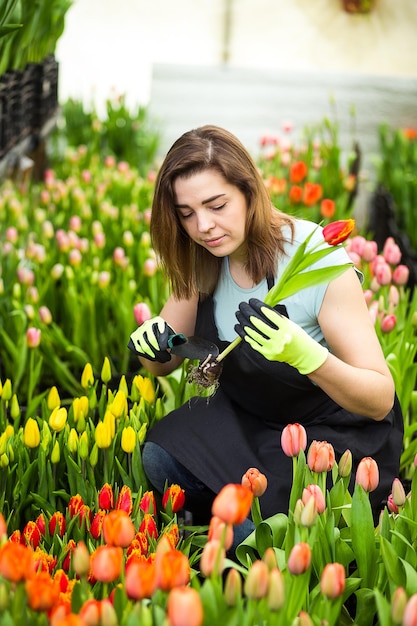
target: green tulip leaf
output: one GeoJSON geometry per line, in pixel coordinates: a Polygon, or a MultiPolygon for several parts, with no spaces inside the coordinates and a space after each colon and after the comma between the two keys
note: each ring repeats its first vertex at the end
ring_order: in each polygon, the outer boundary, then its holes
{"type": "Polygon", "coordinates": [[[352,517],[351,532],[352,546],[360,576],[363,580],[362,586],[372,588],[376,575],[376,571],[375,564],[377,560],[377,553],[375,543],[374,525],[372,511],[368,495],[360,485],[356,483],[352,499],[352,517]]]}

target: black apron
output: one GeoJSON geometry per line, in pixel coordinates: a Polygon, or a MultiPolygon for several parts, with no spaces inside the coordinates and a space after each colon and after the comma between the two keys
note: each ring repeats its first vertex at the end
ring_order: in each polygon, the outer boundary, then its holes
{"type": "MultiPolygon", "coordinates": [[[[216,494],[227,483],[240,483],[243,475],[249,468],[256,467],[268,478],[268,488],[260,500],[261,511],[264,518],[279,512],[288,513],[289,494],[292,482],[292,460],[283,453],[281,446],[281,431],[287,424],[300,423],[306,428],[308,441],[307,448],[313,440],[330,442],[334,447],[336,460],[348,449],[352,452],[353,460],[352,478],[360,460],[370,455],[378,463],[380,476],[379,487],[370,494],[373,508],[377,513],[390,494],[393,479],[399,475],[399,462],[403,440],[403,419],[398,399],[385,419],[379,422],[342,409],[308,378],[286,363],[268,361],[243,341],[224,359],[219,388],[211,398],[195,397],[160,420],[148,433],[147,439],[160,445],[216,494]]],[[[199,303],[195,334],[213,341],[223,350],[229,342],[220,341],[214,318],[213,299],[210,297],[199,303]]]]}

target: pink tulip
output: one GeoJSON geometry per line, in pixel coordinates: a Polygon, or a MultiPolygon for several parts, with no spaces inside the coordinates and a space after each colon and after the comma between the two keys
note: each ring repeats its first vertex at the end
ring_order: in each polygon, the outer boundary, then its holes
{"type": "Polygon", "coordinates": [[[375,270],[375,276],[380,286],[390,285],[392,278],[392,272],[390,266],[386,263],[379,262],[375,270]]]}
{"type": "Polygon", "coordinates": [[[350,252],[354,252],[361,257],[363,256],[363,252],[365,244],[366,244],[366,240],[363,236],[359,235],[357,235],[349,239],[348,246],[348,252],[350,255],[350,252]]]}
{"type": "Polygon", "coordinates": [[[338,563],[329,563],[325,565],[321,576],[320,585],[321,593],[330,599],[335,599],[341,596],[344,592],[346,579],[345,570],[342,564],[338,563]]]}
{"type": "Polygon", "coordinates": [[[262,560],[255,560],[249,569],[244,584],[244,589],[245,595],[249,598],[258,600],[266,596],[268,592],[269,582],[269,572],[267,564],[262,560]]]}
{"type": "Polygon", "coordinates": [[[402,254],[400,249],[398,245],[397,245],[392,237],[388,237],[385,242],[383,249],[383,255],[386,261],[391,265],[397,265],[400,263],[402,254]]]}
{"type": "Polygon", "coordinates": [[[301,542],[294,545],[290,553],[287,564],[289,571],[293,574],[298,575],[302,574],[307,571],[311,563],[311,549],[308,543],[301,542]]]}
{"type": "Polygon", "coordinates": [[[392,494],[389,494],[388,498],[387,499],[387,506],[388,510],[392,513],[397,514],[399,513],[399,506],[394,503],[392,494]]]}
{"type": "Polygon", "coordinates": [[[39,309],[39,317],[42,322],[46,325],[50,325],[52,322],[52,316],[51,312],[47,306],[41,306],[39,309]]]}
{"type": "Polygon", "coordinates": [[[395,315],[391,314],[390,315],[386,315],[381,321],[381,331],[386,334],[390,333],[395,328],[397,323],[397,319],[395,315]]]}
{"type": "Polygon", "coordinates": [[[377,255],[377,243],[374,241],[366,241],[363,248],[362,254],[362,258],[365,262],[369,262],[368,263],[373,261],[377,255]]]}
{"type": "Polygon", "coordinates": [[[284,453],[290,457],[298,456],[301,450],[305,450],[307,443],[307,436],[305,428],[300,424],[297,423],[293,424],[288,424],[283,430],[281,436],[281,446],[284,453]]]}
{"type": "Polygon", "coordinates": [[[325,497],[319,485],[315,484],[311,484],[304,488],[302,496],[302,502],[306,505],[309,500],[313,498],[316,504],[317,511],[319,514],[323,513],[326,507],[325,497]]]}
{"type": "Polygon", "coordinates": [[[417,626],[417,593],[414,593],[409,599],[405,607],[405,608],[402,620],[402,626],[417,626]]]}
{"type": "Polygon", "coordinates": [[[397,478],[395,478],[392,485],[392,496],[394,503],[398,506],[403,506],[406,500],[406,497],[404,487],[401,481],[397,478]]]}
{"type": "Polygon", "coordinates": [[[199,566],[201,571],[204,576],[208,577],[213,574],[217,576],[223,573],[225,557],[225,549],[220,540],[216,539],[211,539],[205,544],[202,552],[199,566]]]}
{"type": "Polygon", "coordinates": [[[404,286],[408,283],[409,277],[409,270],[408,266],[404,265],[398,265],[395,269],[393,273],[393,281],[396,285],[400,286],[404,286]]]}
{"type": "Polygon", "coordinates": [[[133,311],[136,322],[139,326],[152,317],[152,314],[149,307],[146,303],[142,302],[134,305],[133,311]]]}
{"type": "Polygon", "coordinates": [[[34,327],[29,327],[27,330],[26,334],[27,346],[32,349],[36,348],[40,345],[41,337],[41,330],[34,327]]]}
{"type": "Polygon", "coordinates": [[[365,491],[369,492],[374,491],[377,487],[379,483],[379,471],[378,466],[375,460],[370,457],[364,457],[360,462],[357,468],[356,475],[356,483],[362,486],[365,491]]]}
{"type": "Polygon", "coordinates": [[[309,469],[317,473],[325,472],[331,470],[335,461],[334,449],[332,445],[325,441],[315,441],[311,444],[308,452],[307,461],[309,469]]]}

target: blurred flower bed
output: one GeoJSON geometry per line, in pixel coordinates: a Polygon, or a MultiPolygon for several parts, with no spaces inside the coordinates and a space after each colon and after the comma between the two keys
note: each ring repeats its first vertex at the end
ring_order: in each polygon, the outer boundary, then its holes
{"type": "MultiPolygon", "coordinates": [[[[149,489],[141,464],[141,445],[150,426],[197,391],[187,380],[185,366],[166,379],[148,377],[127,351],[128,338],[145,313],[157,314],[167,296],[167,284],[157,265],[149,237],[150,207],[156,168],[153,150],[142,154],[140,168],[137,149],[125,154],[112,148],[102,127],[118,128],[117,110],[129,129],[132,121],[122,98],[109,103],[109,120],[100,124],[94,113],[83,127],[83,142],[77,145],[76,120],[87,115],[75,102],[68,105],[71,112],[51,149],[53,161],[42,182],[23,189],[9,180],[2,184],[0,194],[0,336],[0,536],[0,615],[2,624],[150,624],[196,626],[203,624],[413,624],[417,614],[415,465],[417,418],[417,294],[408,286],[409,272],[396,242],[389,238],[380,247],[368,232],[356,232],[347,242],[348,253],[364,275],[364,292],[380,342],[392,372],[406,421],[401,471],[379,520],[373,520],[367,493],[377,486],[377,470],[369,459],[353,477],[349,450],[337,465],[329,445],[306,451],[302,432],[296,424],[288,427],[300,445],[287,451],[293,459],[293,486],[289,512],[263,521],[258,499],[261,481],[251,471],[240,485],[229,486],[227,501],[233,504],[231,515],[221,493],[210,528],[195,528],[184,516],[181,486],[167,485],[167,495],[160,501],[149,489]],[[252,509],[257,531],[239,547],[235,561],[227,553],[232,527],[252,509]],[[352,497],[347,489],[350,480],[357,484],[352,497]],[[333,488],[325,488],[328,474],[332,478],[333,488]]],[[[282,138],[263,138],[259,165],[275,205],[319,223],[354,216],[359,170],[359,151],[343,168],[335,128],[326,120],[296,145],[287,127],[282,138]]],[[[149,145],[156,146],[152,130],[149,145]]]]}

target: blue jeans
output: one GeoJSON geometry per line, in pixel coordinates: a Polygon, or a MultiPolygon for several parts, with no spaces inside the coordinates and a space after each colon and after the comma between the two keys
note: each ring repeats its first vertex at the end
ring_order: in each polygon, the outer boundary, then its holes
{"type": "MultiPolygon", "coordinates": [[[[164,449],[153,442],[146,442],[143,449],[142,458],[144,470],[150,482],[157,491],[162,494],[166,485],[177,484],[183,488],[186,495],[185,508],[193,514],[193,524],[198,525],[208,525],[210,521],[212,503],[216,494],[164,449]]],[[[234,527],[234,542],[232,547],[233,551],[255,528],[251,519],[247,518],[243,523],[234,527]]]]}

